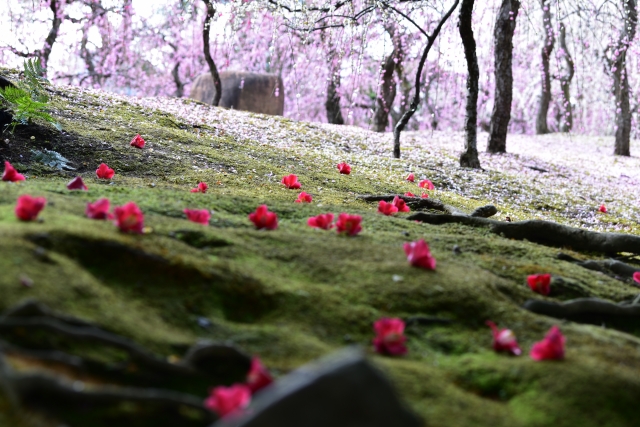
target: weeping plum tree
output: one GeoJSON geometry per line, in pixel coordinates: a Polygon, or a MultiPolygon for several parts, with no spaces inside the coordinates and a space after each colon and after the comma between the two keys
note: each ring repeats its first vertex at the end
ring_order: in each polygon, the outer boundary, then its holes
{"type": "Polygon", "coordinates": [[[220,77],[215,63],[211,56],[210,45],[210,31],[211,21],[214,17],[216,12],[211,1],[212,0],[203,0],[207,9],[206,15],[203,26],[203,46],[204,56],[211,74],[215,90],[215,94],[212,103],[213,106],[218,106],[221,98],[222,88],[220,77]]]}
{"type": "Polygon", "coordinates": [[[559,44],[560,50],[559,54],[565,65],[565,69],[563,73],[557,76],[560,83],[562,94],[562,111],[561,120],[559,128],[561,132],[571,132],[573,125],[573,116],[570,91],[571,83],[575,73],[575,68],[574,63],[567,46],[566,41],[566,30],[564,24],[560,22],[559,29],[559,44]]]}
{"type": "Polygon", "coordinates": [[[540,0],[542,11],[543,20],[542,20],[544,39],[541,51],[541,92],[539,102],[535,129],[537,134],[544,134],[549,133],[547,120],[547,116],[551,99],[550,58],[554,47],[555,41],[554,32],[551,21],[551,14],[549,0],[540,0]]]}

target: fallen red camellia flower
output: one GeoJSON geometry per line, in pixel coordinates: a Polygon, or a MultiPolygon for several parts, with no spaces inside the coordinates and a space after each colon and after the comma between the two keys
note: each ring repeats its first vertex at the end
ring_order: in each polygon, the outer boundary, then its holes
{"type": "Polygon", "coordinates": [[[387,216],[393,215],[393,214],[398,212],[398,208],[392,203],[389,203],[383,200],[382,199],[379,203],[377,212],[387,216]]]}
{"type": "Polygon", "coordinates": [[[109,167],[109,166],[104,163],[101,163],[96,171],[96,174],[99,179],[112,179],[115,173],[115,171],[109,167]]]}
{"type": "Polygon", "coordinates": [[[520,349],[515,336],[511,330],[507,329],[498,329],[495,323],[489,320],[485,323],[492,329],[493,337],[493,348],[496,352],[500,352],[505,351],[517,356],[521,354],[521,349],[520,349]]]}
{"type": "Polygon", "coordinates": [[[410,197],[416,197],[415,194],[414,194],[410,192],[407,192],[403,195],[410,197]]]}
{"type": "Polygon", "coordinates": [[[429,198],[429,195],[426,193],[422,193],[421,198],[429,198]]]}
{"type": "Polygon", "coordinates": [[[406,180],[413,183],[415,181],[415,177],[413,173],[410,173],[406,178],[406,180]]]}
{"type": "Polygon", "coordinates": [[[221,418],[233,412],[243,409],[249,405],[251,398],[251,390],[246,384],[234,384],[228,387],[222,386],[216,387],[210,390],[210,395],[204,400],[204,406],[211,411],[216,412],[221,418]]]}
{"type": "Polygon", "coordinates": [[[550,294],[550,290],[551,274],[536,274],[534,275],[529,275],[527,278],[527,282],[532,291],[546,296],[550,294]]]}
{"type": "Polygon", "coordinates": [[[15,213],[18,218],[23,221],[32,221],[36,219],[41,210],[45,207],[46,201],[45,197],[33,197],[29,195],[23,195],[18,197],[16,206],[15,213]]]}
{"type": "Polygon", "coordinates": [[[254,393],[265,387],[269,385],[274,381],[267,369],[263,365],[258,357],[253,357],[251,364],[251,367],[247,375],[246,380],[247,385],[253,394],[254,393]]]}
{"type": "Polygon", "coordinates": [[[142,138],[140,134],[138,134],[131,140],[130,145],[131,146],[141,149],[143,148],[145,144],[145,140],[142,138]]]}
{"type": "Polygon", "coordinates": [[[312,201],[312,196],[304,191],[299,194],[297,200],[296,198],[295,203],[311,203],[312,201]]]}
{"type": "Polygon", "coordinates": [[[344,162],[337,164],[337,167],[340,173],[343,174],[349,175],[351,171],[351,166],[348,164],[344,162]]]}
{"type": "Polygon", "coordinates": [[[87,218],[102,220],[109,219],[113,218],[113,214],[109,213],[110,206],[110,202],[108,198],[99,199],[93,203],[88,203],[85,211],[87,218]]]}
{"type": "Polygon", "coordinates": [[[407,257],[407,259],[412,266],[431,270],[435,270],[436,266],[436,260],[431,254],[428,244],[422,239],[414,242],[408,242],[403,244],[403,248],[407,257]]]}
{"type": "Polygon", "coordinates": [[[2,177],[2,181],[6,181],[15,182],[26,180],[25,179],[24,175],[18,173],[16,169],[7,161],[5,161],[5,168],[2,177]]]}
{"type": "Polygon", "coordinates": [[[328,230],[334,227],[334,224],[332,224],[334,217],[334,213],[328,213],[322,214],[313,217],[308,218],[307,224],[312,227],[328,230]]]}
{"type": "Polygon", "coordinates": [[[208,189],[208,184],[207,184],[204,182],[199,182],[197,186],[196,187],[191,189],[190,192],[195,193],[200,192],[205,194],[208,189]]]}
{"type": "Polygon", "coordinates": [[[636,283],[640,283],[640,272],[638,271],[633,273],[633,279],[636,283]]]}
{"type": "Polygon", "coordinates": [[[138,206],[133,202],[129,202],[124,205],[114,209],[115,223],[122,232],[142,234],[144,226],[144,217],[142,212],[138,206]]]}
{"type": "Polygon", "coordinates": [[[608,212],[606,206],[603,204],[601,204],[598,210],[600,210],[598,211],[602,213],[606,213],[608,212]]]}
{"type": "Polygon", "coordinates": [[[66,185],[67,189],[72,190],[80,190],[87,191],[88,189],[87,187],[80,176],[78,176],[75,178],[66,185]]]}
{"type": "Polygon", "coordinates": [[[560,360],[564,359],[565,349],[564,351],[565,338],[558,327],[554,325],[547,333],[544,339],[541,341],[534,343],[530,353],[531,358],[537,361],[544,360],[560,360]]]}
{"type": "Polygon", "coordinates": [[[419,183],[419,187],[423,188],[427,190],[432,190],[435,188],[433,184],[430,180],[426,179],[424,180],[423,180],[419,183]]]}
{"type": "Polygon", "coordinates": [[[410,212],[410,208],[406,205],[405,201],[398,196],[395,196],[392,203],[398,210],[398,212],[410,212]]]}
{"type": "Polygon", "coordinates": [[[186,207],[183,211],[186,215],[188,220],[205,225],[209,225],[210,213],[207,209],[186,209],[186,207]]]}
{"type": "Polygon", "coordinates": [[[273,212],[268,211],[267,205],[261,205],[255,209],[257,210],[248,216],[250,221],[253,222],[257,229],[263,229],[272,230],[276,229],[278,225],[277,215],[273,212]]]}
{"type": "Polygon", "coordinates": [[[358,234],[362,229],[361,225],[362,217],[358,215],[353,215],[345,213],[340,213],[337,221],[335,225],[338,233],[341,234],[345,234],[349,236],[354,236],[358,234]]]}
{"type": "Polygon", "coordinates": [[[293,174],[288,175],[282,178],[281,182],[286,188],[291,189],[297,189],[301,188],[301,184],[298,180],[298,179],[297,175],[293,174]]]}
{"type": "Polygon", "coordinates": [[[402,355],[407,353],[407,349],[405,345],[406,337],[404,333],[405,324],[403,320],[399,318],[382,318],[372,324],[375,332],[376,332],[376,336],[373,340],[374,348],[377,353],[392,355],[402,355]]]}

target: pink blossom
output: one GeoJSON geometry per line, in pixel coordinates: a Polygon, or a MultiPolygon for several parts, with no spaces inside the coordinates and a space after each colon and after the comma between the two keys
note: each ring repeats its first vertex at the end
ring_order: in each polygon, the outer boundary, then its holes
{"type": "Polygon", "coordinates": [[[516,356],[521,354],[521,350],[518,345],[516,338],[512,331],[508,329],[498,329],[495,323],[491,321],[486,321],[486,324],[492,329],[493,337],[493,349],[497,352],[508,352],[516,356]]]}
{"type": "Polygon", "coordinates": [[[204,406],[211,411],[216,412],[221,418],[236,411],[246,408],[249,404],[251,399],[251,390],[246,384],[234,384],[229,387],[222,386],[216,387],[210,390],[210,395],[204,402],[204,406]]]}
{"type": "Polygon", "coordinates": [[[195,193],[200,192],[205,194],[209,187],[207,183],[203,182],[199,182],[197,186],[196,187],[191,189],[190,192],[195,193]]]}
{"type": "Polygon", "coordinates": [[[416,197],[415,194],[414,194],[410,192],[408,192],[404,193],[405,196],[410,197],[416,197]]]}
{"type": "Polygon", "coordinates": [[[96,171],[96,176],[100,179],[110,179],[114,176],[115,172],[113,169],[109,168],[109,166],[104,163],[101,163],[96,171]]]}
{"type": "Polygon", "coordinates": [[[312,196],[304,191],[299,194],[297,200],[296,198],[295,203],[311,203],[312,201],[312,196]]]}
{"type": "Polygon", "coordinates": [[[636,283],[640,283],[640,271],[637,271],[633,273],[633,279],[636,283]]]}
{"type": "Polygon", "coordinates": [[[255,227],[259,229],[275,230],[278,226],[277,215],[273,212],[268,211],[267,205],[261,205],[257,207],[255,212],[249,214],[249,220],[254,223],[255,227]]]}
{"type": "Polygon", "coordinates": [[[377,336],[373,340],[374,348],[377,353],[392,355],[402,355],[407,353],[407,349],[405,345],[406,337],[404,333],[405,324],[403,320],[399,318],[381,318],[372,325],[377,336]]]}
{"type": "Polygon", "coordinates": [[[410,209],[406,204],[404,200],[397,196],[395,196],[392,203],[398,210],[398,212],[410,212],[410,209]]]}
{"type": "Polygon", "coordinates": [[[406,178],[406,180],[413,183],[415,181],[415,177],[413,173],[409,173],[409,174],[406,178]]]}
{"type": "Polygon", "coordinates": [[[15,213],[18,218],[23,221],[32,221],[36,219],[40,211],[45,207],[46,201],[45,197],[33,197],[29,195],[23,195],[18,197],[16,206],[15,213]]]}
{"type": "Polygon", "coordinates": [[[605,205],[603,204],[601,204],[598,210],[599,210],[599,212],[603,213],[607,213],[608,211],[605,205]]]}
{"type": "Polygon", "coordinates": [[[436,265],[436,260],[431,254],[428,244],[422,238],[420,240],[408,243],[404,243],[403,247],[409,263],[413,266],[435,271],[436,265]]]}
{"type": "Polygon", "coordinates": [[[564,359],[565,349],[564,351],[565,338],[557,326],[553,326],[547,333],[543,340],[535,343],[532,348],[530,354],[531,358],[537,361],[544,360],[559,360],[564,359]]]}
{"type": "Polygon", "coordinates": [[[105,198],[101,198],[93,203],[88,203],[86,208],[85,213],[87,217],[93,219],[104,220],[113,218],[113,214],[109,213],[110,207],[110,203],[109,199],[105,198]]]}
{"type": "Polygon", "coordinates": [[[25,179],[24,175],[18,173],[16,169],[7,161],[5,161],[5,168],[2,177],[2,181],[6,181],[15,182],[26,180],[25,179]]]}
{"type": "Polygon", "coordinates": [[[252,393],[254,393],[265,387],[269,385],[274,381],[267,369],[263,365],[258,357],[253,357],[250,370],[247,375],[246,382],[252,393]]]}
{"type": "Polygon", "coordinates": [[[301,188],[301,184],[298,180],[298,179],[297,175],[293,174],[289,174],[291,175],[285,176],[282,178],[281,182],[286,188],[291,189],[297,189],[301,188]]]}
{"type": "Polygon", "coordinates": [[[529,275],[527,278],[527,282],[532,291],[546,296],[550,294],[550,290],[551,274],[536,274],[534,275],[529,275]]]}
{"type": "Polygon", "coordinates": [[[382,199],[379,203],[377,212],[387,216],[393,215],[393,214],[398,212],[398,208],[392,203],[389,203],[383,200],[382,199]]]}
{"type": "Polygon", "coordinates": [[[186,209],[186,207],[183,211],[186,215],[188,220],[199,224],[208,225],[210,217],[210,212],[206,209],[186,209]]]}
{"type": "Polygon", "coordinates": [[[422,188],[423,188],[427,190],[431,190],[435,189],[435,188],[433,184],[430,180],[426,179],[421,181],[420,180],[419,187],[422,188]]]}
{"type": "Polygon", "coordinates": [[[345,213],[340,213],[338,219],[336,223],[336,227],[338,234],[345,234],[349,236],[354,236],[358,234],[362,229],[361,225],[362,217],[358,215],[353,215],[345,213]]]}
{"type": "Polygon", "coordinates": [[[130,145],[131,146],[141,149],[143,148],[145,144],[145,140],[142,138],[140,134],[138,134],[131,140],[130,145]]]}
{"type": "Polygon", "coordinates": [[[337,164],[337,167],[340,173],[343,174],[349,175],[351,171],[351,166],[348,164],[344,162],[337,164]]]}
{"type": "Polygon", "coordinates": [[[87,191],[88,189],[87,187],[80,176],[78,176],[75,178],[66,185],[67,189],[72,190],[80,190],[87,191]]]}
{"type": "Polygon", "coordinates": [[[135,202],[129,202],[124,205],[114,208],[115,223],[118,228],[123,232],[141,234],[143,233],[144,223],[144,217],[142,212],[135,202]]]}
{"type": "Polygon", "coordinates": [[[428,194],[423,192],[421,196],[421,198],[429,198],[429,195],[428,194]]]}
{"type": "Polygon", "coordinates": [[[328,230],[334,227],[334,224],[332,224],[334,217],[333,213],[328,213],[322,214],[313,217],[308,218],[307,224],[312,227],[328,230]]]}

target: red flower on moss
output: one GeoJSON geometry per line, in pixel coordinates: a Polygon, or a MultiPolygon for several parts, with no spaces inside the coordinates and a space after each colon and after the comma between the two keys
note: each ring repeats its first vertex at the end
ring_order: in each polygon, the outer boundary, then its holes
{"type": "Polygon", "coordinates": [[[395,196],[392,203],[398,210],[398,212],[410,212],[410,208],[406,205],[405,201],[398,196],[395,196]]]}
{"type": "Polygon", "coordinates": [[[257,229],[263,229],[272,230],[276,229],[278,225],[277,216],[274,212],[269,212],[267,205],[261,205],[257,207],[255,212],[249,214],[249,220],[254,223],[257,229]]]}
{"type": "Polygon", "coordinates": [[[406,192],[404,195],[408,197],[416,197],[415,194],[414,194],[410,192],[406,192]]]}
{"type": "Polygon", "coordinates": [[[349,175],[351,171],[351,166],[348,164],[344,162],[337,164],[337,168],[341,174],[344,174],[349,175]]]}
{"type": "Polygon", "coordinates": [[[427,190],[431,190],[435,189],[434,185],[433,184],[430,180],[426,179],[424,180],[423,180],[419,183],[419,187],[423,188],[427,190]]]}
{"type": "Polygon", "coordinates": [[[196,187],[191,189],[190,192],[195,193],[200,192],[205,194],[209,187],[205,182],[199,182],[197,186],[196,187]]]}
{"type": "Polygon", "coordinates": [[[216,387],[211,390],[209,397],[205,399],[204,406],[211,411],[216,413],[221,417],[240,410],[248,406],[251,399],[251,390],[246,384],[234,384],[228,387],[222,386],[216,387]]]}
{"type": "Polygon", "coordinates": [[[288,175],[282,178],[281,182],[286,188],[291,189],[297,189],[301,188],[301,184],[298,180],[298,179],[297,175],[293,174],[288,175]]]}
{"type": "Polygon", "coordinates": [[[110,201],[106,198],[102,198],[93,203],[88,203],[85,212],[88,218],[102,220],[110,219],[113,218],[113,214],[109,213],[110,207],[110,201]]]}
{"type": "Polygon", "coordinates": [[[633,279],[636,283],[640,283],[640,271],[637,271],[633,273],[633,279]]]}
{"type": "Polygon", "coordinates": [[[18,173],[16,169],[7,161],[5,161],[5,168],[2,177],[2,181],[6,181],[15,182],[26,180],[25,179],[24,175],[18,173]]]}
{"type": "Polygon", "coordinates": [[[115,223],[122,232],[142,234],[144,226],[144,217],[142,212],[138,206],[133,202],[129,202],[124,205],[114,209],[115,223]]]}
{"type": "Polygon", "coordinates": [[[109,166],[104,163],[101,163],[96,171],[96,176],[100,179],[112,179],[115,173],[115,171],[109,167],[109,166]]]}
{"type": "Polygon", "coordinates": [[[345,234],[349,236],[354,236],[358,234],[362,229],[361,225],[362,217],[358,215],[353,215],[345,213],[340,213],[337,221],[335,225],[338,233],[341,234],[345,234]]]}
{"type": "Polygon", "coordinates": [[[529,275],[527,278],[527,282],[532,291],[546,296],[550,294],[550,290],[551,274],[536,274],[534,275],[529,275]]]}
{"type": "Polygon", "coordinates": [[[429,195],[426,193],[422,193],[421,198],[429,198],[429,195]]]}
{"type": "Polygon", "coordinates": [[[36,219],[41,210],[45,207],[46,201],[45,197],[33,197],[29,195],[23,195],[18,197],[16,206],[15,211],[17,218],[23,221],[32,221],[36,219]]]}
{"type": "Polygon", "coordinates": [[[530,354],[531,358],[537,361],[544,360],[560,360],[564,359],[565,349],[564,351],[565,338],[557,326],[553,326],[547,333],[543,340],[535,343],[532,348],[530,354]]]}
{"type": "Polygon", "coordinates": [[[312,201],[312,196],[304,191],[299,194],[297,200],[296,198],[295,203],[311,203],[312,201]]]}
{"type": "Polygon", "coordinates": [[[87,187],[80,176],[78,176],[75,178],[66,185],[67,189],[72,190],[80,190],[87,191],[88,189],[87,187]]]}
{"type": "Polygon", "coordinates": [[[210,213],[207,209],[184,209],[183,211],[186,215],[188,220],[205,225],[209,225],[210,213]]]}
{"type": "Polygon", "coordinates": [[[601,204],[598,210],[599,210],[599,212],[603,213],[607,213],[608,211],[605,205],[603,204],[601,204]]]}
{"type": "Polygon", "coordinates": [[[398,212],[398,208],[392,203],[389,203],[383,200],[382,199],[379,203],[377,212],[382,214],[388,216],[392,215],[398,212]]]}
{"type": "Polygon", "coordinates": [[[253,357],[250,370],[247,375],[246,380],[247,385],[253,394],[254,393],[265,387],[269,385],[274,381],[267,369],[263,365],[258,357],[253,357]]]}
{"type": "Polygon", "coordinates": [[[498,329],[495,323],[491,321],[486,321],[486,324],[492,329],[493,337],[493,349],[497,352],[508,352],[516,356],[521,354],[521,349],[520,349],[515,336],[511,330],[507,329],[498,329]]]}
{"type": "Polygon", "coordinates": [[[415,177],[413,173],[410,173],[405,179],[408,181],[413,183],[415,181],[415,177]]]}
{"type": "Polygon", "coordinates": [[[403,248],[407,257],[407,259],[412,266],[423,268],[430,270],[435,270],[436,266],[436,260],[431,254],[428,244],[422,239],[417,241],[408,243],[404,243],[403,248]]]}
{"type": "Polygon", "coordinates": [[[312,227],[328,230],[334,227],[334,224],[332,224],[334,217],[333,213],[328,213],[322,214],[313,217],[308,218],[307,224],[312,227]]]}
{"type": "Polygon", "coordinates": [[[404,334],[405,322],[399,318],[382,318],[372,324],[375,332],[376,332],[376,336],[373,341],[375,351],[382,354],[395,355],[402,355],[407,353],[407,349],[405,345],[406,337],[404,334]]]}
{"type": "Polygon", "coordinates": [[[143,148],[145,144],[145,140],[142,138],[140,134],[138,134],[131,140],[130,145],[131,146],[141,149],[143,148]]]}

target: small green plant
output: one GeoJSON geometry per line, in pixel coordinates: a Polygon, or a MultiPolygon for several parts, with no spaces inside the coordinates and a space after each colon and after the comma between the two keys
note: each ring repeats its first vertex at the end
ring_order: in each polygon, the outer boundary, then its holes
{"type": "Polygon", "coordinates": [[[30,59],[24,62],[24,78],[22,82],[18,83],[16,87],[10,86],[0,90],[0,105],[12,114],[11,132],[13,132],[18,124],[28,125],[33,119],[38,118],[53,124],[57,129],[61,130],[61,126],[48,112],[48,97],[42,83],[47,81],[43,76],[43,70],[39,59],[33,60],[30,59]]]}

